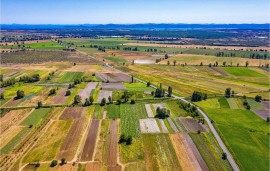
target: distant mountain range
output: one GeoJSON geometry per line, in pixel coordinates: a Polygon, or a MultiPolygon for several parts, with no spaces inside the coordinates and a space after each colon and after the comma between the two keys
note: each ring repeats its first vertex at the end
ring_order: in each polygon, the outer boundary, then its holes
{"type": "Polygon", "coordinates": [[[92,29],[113,30],[173,30],[194,29],[269,29],[269,23],[263,24],[165,24],[167,23],[163,24],[145,23],[147,24],[58,24],[5,24],[1,24],[0,26],[2,30],[5,29],[92,29]]]}

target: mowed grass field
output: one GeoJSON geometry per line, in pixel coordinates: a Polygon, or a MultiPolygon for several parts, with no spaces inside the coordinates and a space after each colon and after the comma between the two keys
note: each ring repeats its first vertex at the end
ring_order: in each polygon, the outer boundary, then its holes
{"type": "Polygon", "coordinates": [[[267,77],[266,75],[259,73],[251,69],[242,67],[221,67],[218,69],[223,70],[231,75],[235,76],[239,76],[243,77],[241,76],[250,77],[267,77]]]}
{"type": "Polygon", "coordinates": [[[57,82],[62,83],[66,83],[74,81],[75,79],[79,79],[83,76],[83,72],[65,72],[63,75],[57,82]]]}
{"type": "Polygon", "coordinates": [[[64,47],[61,45],[54,41],[49,41],[47,42],[40,42],[28,44],[12,45],[5,46],[1,46],[1,48],[6,49],[17,49],[21,48],[30,49],[38,49],[55,50],[63,50],[64,47]]]}
{"type": "Polygon", "coordinates": [[[268,137],[269,130],[269,126],[267,123],[252,112],[248,110],[236,109],[216,109],[206,108],[204,109],[210,118],[215,122],[215,126],[219,131],[222,138],[229,148],[241,169],[248,170],[269,170],[269,145],[269,135],[268,137]],[[253,161],[256,161],[257,165],[254,165],[253,161]]]}
{"type": "Polygon", "coordinates": [[[47,115],[45,114],[48,114],[51,110],[51,108],[40,108],[42,109],[37,109],[32,112],[26,119],[22,121],[21,125],[34,125],[40,121],[40,119],[41,119],[47,115]]]}

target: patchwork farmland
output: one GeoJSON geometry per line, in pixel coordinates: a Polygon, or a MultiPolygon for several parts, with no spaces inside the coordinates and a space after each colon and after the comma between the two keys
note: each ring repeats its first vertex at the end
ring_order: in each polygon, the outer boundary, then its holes
{"type": "MultiPolygon", "coordinates": [[[[264,67],[255,67],[259,63],[268,63],[263,59],[246,59],[242,57],[215,57],[214,49],[206,49],[213,56],[201,54],[204,50],[189,47],[185,50],[181,47],[164,47],[157,43],[151,44],[144,44],[127,38],[61,38],[62,44],[55,42],[29,43],[30,47],[40,50],[36,51],[19,52],[13,55],[15,60],[8,59],[14,52],[4,55],[4,65],[0,66],[2,77],[0,107],[1,105],[0,132],[0,170],[41,170],[45,171],[62,170],[72,170],[76,171],[91,170],[128,171],[139,170],[217,170],[269,170],[269,81],[269,71],[264,67]],[[123,48],[137,42],[139,51],[128,51],[123,48]],[[70,46],[74,48],[75,52],[60,51],[65,46],[70,46]],[[105,47],[105,52],[91,46],[100,45],[105,47]],[[38,58],[44,55],[47,60],[40,62],[38,58]],[[151,52],[150,48],[157,48],[156,52],[151,52]],[[169,59],[161,59],[168,53],[169,59]],[[250,62],[250,66],[244,66],[246,61],[250,62]],[[219,66],[212,66],[215,62],[219,62],[219,66]],[[57,161],[56,167],[51,165],[57,161]],[[226,94],[229,88],[230,94],[226,94]],[[31,60],[37,61],[32,64],[31,60]],[[52,60],[56,56],[60,57],[52,60]]],[[[237,52],[238,56],[248,52],[237,52]]]]}

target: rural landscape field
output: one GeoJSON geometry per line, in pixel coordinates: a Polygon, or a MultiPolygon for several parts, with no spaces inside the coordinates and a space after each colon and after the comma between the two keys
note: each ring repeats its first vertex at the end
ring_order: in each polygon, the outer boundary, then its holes
{"type": "MultiPolygon", "coordinates": [[[[270,61],[269,24],[9,24],[14,19],[1,24],[0,45],[0,157],[0,170],[9,171],[170,171],[268,171],[270,167],[270,126],[270,61]]],[[[29,19],[41,17],[32,15],[29,19]]],[[[74,8],[81,6],[83,11],[83,6],[76,4],[74,8]]],[[[12,10],[17,9],[13,3],[12,10]]],[[[11,14],[3,12],[7,16],[11,14]]]]}

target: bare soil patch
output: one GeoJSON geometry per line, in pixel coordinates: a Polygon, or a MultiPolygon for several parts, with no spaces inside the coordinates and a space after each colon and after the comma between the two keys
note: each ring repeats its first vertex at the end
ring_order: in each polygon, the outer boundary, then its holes
{"type": "Polygon", "coordinates": [[[191,118],[179,118],[179,119],[184,126],[188,132],[197,132],[199,130],[203,132],[206,132],[207,130],[207,129],[204,124],[203,126],[201,123],[199,123],[195,120],[191,118]]]}
{"type": "Polygon", "coordinates": [[[110,89],[117,90],[121,90],[125,89],[125,88],[122,82],[119,82],[115,83],[102,83],[101,88],[104,89],[110,89]]]}
{"type": "Polygon", "coordinates": [[[102,81],[107,82],[107,81],[112,82],[117,82],[117,81],[105,73],[96,73],[96,76],[102,80],[102,81]]]}
{"type": "Polygon", "coordinates": [[[270,101],[262,101],[261,103],[265,110],[266,109],[270,109],[270,101]]]}
{"type": "Polygon", "coordinates": [[[53,104],[63,104],[67,101],[68,97],[69,96],[65,96],[67,89],[66,88],[62,88],[57,94],[58,95],[54,96],[52,100],[53,104]]]}
{"type": "Polygon", "coordinates": [[[67,158],[65,159],[68,161],[72,160],[76,152],[77,146],[81,136],[83,130],[85,118],[81,118],[79,119],[74,120],[74,122],[71,127],[64,142],[63,143],[57,156],[57,159],[67,158]]]}
{"type": "Polygon", "coordinates": [[[53,168],[49,167],[49,169],[47,170],[52,171],[77,171],[78,169],[78,164],[75,164],[73,167],[72,163],[67,163],[69,164],[61,165],[63,166],[59,165],[53,168]]]}
{"type": "Polygon", "coordinates": [[[13,99],[11,99],[6,103],[2,106],[7,107],[17,106],[15,105],[20,102],[20,99],[14,100],[16,99],[11,98],[13,99]]]}
{"type": "Polygon", "coordinates": [[[107,154],[107,158],[106,163],[108,167],[108,170],[114,170],[113,167],[114,169],[117,165],[117,152],[118,144],[117,140],[118,136],[118,121],[116,120],[111,120],[110,122],[109,135],[108,148],[109,152],[107,154]]]}
{"type": "Polygon", "coordinates": [[[85,114],[85,108],[81,107],[69,107],[67,108],[66,108],[60,117],[60,120],[77,119],[78,119],[84,116],[85,114]]]}
{"type": "Polygon", "coordinates": [[[105,75],[107,75],[117,81],[122,82],[131,82],[132,80],[130,79],[132,78],[122,73],[108,73],[105,75]]]}
{"type": "Polygon", "coordinates": [[[160,130],[156,121],[157,120],[150,118],[152,119],[148,118],[150,119],[140,119],[140,128],[142,133],[160,133],[160,130]]]}
{"type": "Polygon", "coordinates": [[[147,110],[148,117],[154,117],[153,110],[152,112],[151,105],[149,104],[145,104],[146,112],[147,110]]]}
{"type": "Polygon", "coordinates": [[[0,149],[4,147],[8,142],[20,132],[23,128],[22,126],[12,126],[0,135],[0,149]]]}
{"type": "Polygon", "coordinates": [[[87,163],[85,170],[86,171],[100,171],[101,169],[101,163],[99,162],[90,162],[92,163],[87,163]]]}
{"type": "Polygon", "coordinates": [[[174,147],[177,157],[180,163],[183,170],[188,170],[192,171],[199,170],[209,170],[207,166],[199,153],[194,153],[193,149],[191,148],[196,148],[190,137],[189,138],[188,134],[176,133],[178,134],[171,134],[169,135],[172,143],[174,147]]]}
{"type": "Polygon", "coordinates": [[[112,98],[112,91],[104,90],[100,90],[99,95],[97,101],[98,102],[100,103],[104,97],[106,100],[107,101],[108,101],[108,97],[111,96],[112,98]]]}
{"type": "Polygon", "coordinates": [[[89,82],[86,87],[79,92],[80,97],[81,96],[83,104],[85,101],[85,99],[90,97],[90,94],[93,89],[95,89],[98,83],[96,82],[89,82]]]}
{"type": "Polygon", "coordinates": [[[81,158],[81,161],[92,161],[93,159],[93,155],[96,143],[97,136],[98,132],[99,124],[99,120],[92,120],[91,123],[91,125],[88,132],[86,141],[84,146],[83,151],[81,158]]]}
{"type": "Polygon", "coordinates": [[[163,103],[159,103],[157,104],[152,104],[155,110],[155,112],[158,107],[161,108],[159,109],[166,108],[166,105],[163,103]]]}
{"type": "Polygon", "coordinates": [[[265,120],[268,118],[266,117],[270,117],[270,110],[252,110],[254,113],[260,117],[265,120]]]}

